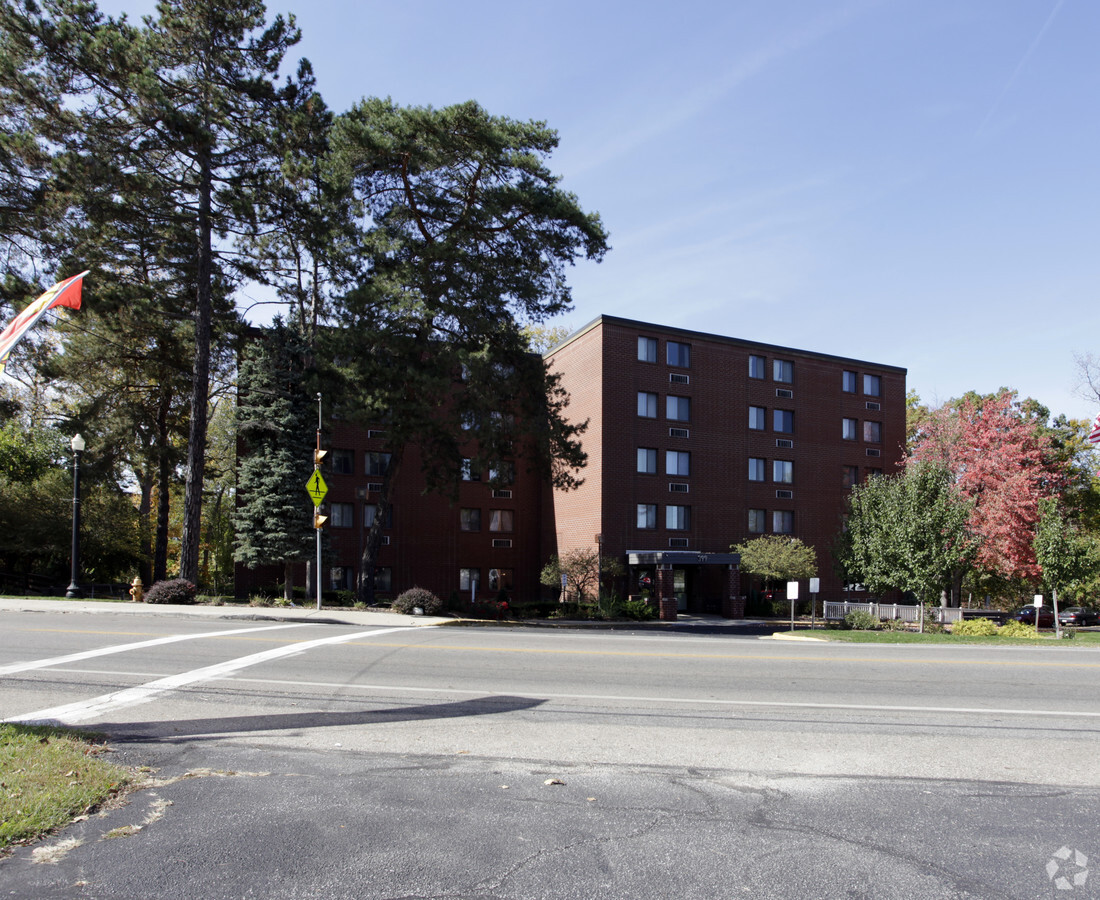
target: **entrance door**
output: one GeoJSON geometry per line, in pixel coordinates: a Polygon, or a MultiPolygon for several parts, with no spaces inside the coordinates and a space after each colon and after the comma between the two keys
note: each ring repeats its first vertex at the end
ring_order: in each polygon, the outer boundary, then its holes
{"type": "Polygon", "coordinates": [[[673,568],[673,591],[677,604],[677,611],[686,611],[687,607],[687,570],[682,568],[673,568]]]}

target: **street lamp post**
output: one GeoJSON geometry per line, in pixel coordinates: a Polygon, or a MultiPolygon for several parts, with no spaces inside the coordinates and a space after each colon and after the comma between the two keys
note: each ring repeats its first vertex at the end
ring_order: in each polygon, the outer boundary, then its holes
{"type": "Polygon", "coordinates": [[[73,452],[73,504],[72,527],[71,566],[71,582],[66,592],[66,597],[70,599],[77,599],[83,597],[83,593],[78,583],[80,568],[79,552],[80,530],[80,504],[79,471],[80,457],[86,446],[85,440],[80,434],[76,434],[71,441],[71,445],[73,452]]]}
{"type": "Polygon", "coordinates": [[[363,600],[363,567],[362,563],[363,553],[363,537],[366,526],[365,515],[366,501],[368,494],[367,486],[358,486],[356,492],[360,515],[357,520],[359,527],[356,588],[356,600],[363,600]]]}

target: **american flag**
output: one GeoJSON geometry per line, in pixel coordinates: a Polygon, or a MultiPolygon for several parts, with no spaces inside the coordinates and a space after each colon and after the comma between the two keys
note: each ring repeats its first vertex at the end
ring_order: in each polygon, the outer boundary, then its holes
{"type": "Polygon", "coordinates": [[[1100,443],[1100,414],[1098,414],[1088,435],[1088,439],[1092,444],[1100,443]]]}

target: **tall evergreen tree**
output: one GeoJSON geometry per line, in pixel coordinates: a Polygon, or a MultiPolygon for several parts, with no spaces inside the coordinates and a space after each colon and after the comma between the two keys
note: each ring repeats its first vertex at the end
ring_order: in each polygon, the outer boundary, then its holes
{"type": "Polygon", "coordinates": [[[252,568],[266,564],[283,564],[286,598],[292,599],[292,563],[307,557],[313,532],[305,503],[305,488],[311,456],[310,401],[305,385],[304,359],[309,348],[297,330],[278,319],[262,339],[251,342],[242,360],[239,376],[238,429],[243,451],[238,470],[238,494],[235,515],[235,560],[252,568]]]}
{"type": "Polygon", "coordinates": [[[429,488],[455,493],[467,467],[495,472],[499,479],[520,452],[559,486],[575,485],[584,457],[577,436],[582,427],[566,423],[563,413],[567,398],[540,358],[530,353],[522,325],[540,322],[571,307],[564,269],[580,256],[599,261],[607,249],[607,237],[598,215],[583,212],[576,197],[562,190],[544,162],[557,144],[557,134],[539,122],[520,122],[490,115],[473,101],[444,109],[398,107],[389,100],[368,99],[337,120],[333,133],[334,177],[350,179],[366,217],[369,273],[360,287],[339,299],[340,347],[325,356],[348,360],[344,372],[351,388],[344,400],[344,414],[361,422],[386,422],[390,461],[363,559],[362,599],[372,598],[374,563],[395,480],[409,445],[417,446],[429,488]]]}

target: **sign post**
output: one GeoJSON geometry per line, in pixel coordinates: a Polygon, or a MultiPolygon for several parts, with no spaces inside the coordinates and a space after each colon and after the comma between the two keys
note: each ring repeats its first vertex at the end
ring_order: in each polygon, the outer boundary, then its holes
{"type": "Polygon", "coordinates": [[[809,579],[809,592],[811,596],[811,629],[816,628],[816,597],[819,592],[820,584],[820,578],[814,577],[809,579]]]}
{"type": "Polygon", "coordinates": [[[322,570],[322,528],[328,517],[320,514],[319,509],[327,493],[327,486],[320,472],[321,463],[328,452],[321,449],[322,427],[322,394],[317,392],[316,398],[318,406],[318,423],[316,435],[316,448],[314,452],[314,471],[307,483],[306,487],[315,507],[314,516],[314,525],[316,537],[316,607],[319,611],[322,606],[322,591],[323,587],[322,570]]]}
{"type": "Polygon", "coordinates": [[[798,581],[787,581],[787,593],[791,606],[791,626],[790,630],[794,632],[795,616],[795,604],[798,599],[799,589],[799,585],[798,581]]]}

